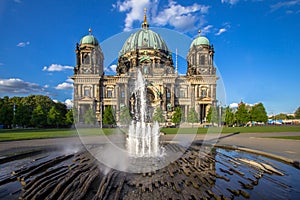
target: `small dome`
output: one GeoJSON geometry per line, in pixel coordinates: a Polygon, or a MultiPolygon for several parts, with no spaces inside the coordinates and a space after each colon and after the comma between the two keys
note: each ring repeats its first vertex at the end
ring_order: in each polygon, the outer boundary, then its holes
{"type": "Polygon", "coordinates": [[[145,28],[143,28],[130,36],[126,41],[123,46],[122,51],[121,49],[121,54],[125,54],[125,53],[133,51],[137,49],[157,49],[161,50],[168,51],[168,50],[167,46],[165,42],[160,36],[160,35],[153,31],[145,28]]]}
{"type": "Polygon", "coordinates": [[[97,39],[92,35],[87,35],[83,37],[80,41],[80,45],[83,44],[91,44],[97,46],[99,43],[97,39]]]}
{"type": "Polygon", "coordinates": [[[97,39],[92,35],[92,30],[93,29],[89,28],[89,35],[84,36],[80,41],[80,45],[83,44],[91,44],[96,46],[100,44],[99,43],[97,39]]]}
{"type": "Polygon", "coordinates": [[[190,48],[195,45],[195,46],[202,45],[208,45],[209,46],[210,45],[209,41],[206,37],[202,36],[197,36],[199,37],[195,38],[191,44],[190,48]]]}

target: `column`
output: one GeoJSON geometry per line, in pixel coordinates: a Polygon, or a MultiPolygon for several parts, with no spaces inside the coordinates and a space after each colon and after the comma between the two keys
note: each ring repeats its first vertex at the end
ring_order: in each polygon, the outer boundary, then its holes
{"type": "Polygon", "coordinates": [[[195,85],[191,85],[190,88],[191,102],[191,107],[195,107],[195,92],[194,94],[195,89],[195,85]]]}
{"type": "Polygon", "coordinates": [[[175,93],[174,88],[174,84],[171,84],[171,92],[170,90],[171,94],[171,106],[174,107],[174,101],[175,103],[174,98],[174,91],[175,93]]]}
{"type": "Polygon", "coordinates": [[[124,86],[125,85],[124,89],[125,97],[125,105],[128,106],[128,99],[129,101],[128,96],[128,86],[125,82],[124,86]]]}
{"type": "Polygon", "coordinates": [[[93,86],[94,88],[94,98],[98,100],[98,96],[99,96],[97,93],[97,85],[94,84],[93,86]]]}
{"type": "Polygon", "coordinates": [[[117,104],[116,107],[116,111],[119,112],[120,108],[119,92],[119,87],[117,84],[115,87],[115,93],[114,98],[115,96],[117,104]]]}
{"type": "Polygon", "coordinates": [[[197,104],[196,102],[195,109],[196,113],[197,112],[199,121],[201,121],[200,117],[198,116],[202,116],[200,115],[201,111],[201,107],[200,109],[201,104],[197,104]]]}
{"type": "Polygon", "coordinates": [[[216,84],[214,84],[213,87],[213,94],[212,99],[216,100],[216,84]]]}
{"type": "Polygon", "coordinates": [[[162,87],[163,87],[162,93],[163,92],[162,96],[164,97],[162,97],[163,101],[162,110],[165,111],[166,111],[166,102],[167,98],[166,93],[166,89],[163,85],[162,87]]]}
{"type": "Polygon", "coordinates": [[[81,98],[83,96],[82,91],[82,84],[79,84],[78,87],[78,97],[81,98]]]}

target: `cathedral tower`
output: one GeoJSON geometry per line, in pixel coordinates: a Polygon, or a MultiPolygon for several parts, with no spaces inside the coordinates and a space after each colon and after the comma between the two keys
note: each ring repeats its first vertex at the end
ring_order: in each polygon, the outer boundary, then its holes
{"type": "Polygon", "coordinates": [[[195,38],[191,44],[187,57],[187,62],[188,66],[187,71],[187,77],[190,81],[191,86],[194,92],[191,93],[192,99],[191,105],[194,106],[199,115],[200,123],[203,123],[206,119],[207,114],[210,107],[216,105],[216,83],[218,79],[216,75],[216,69],[214,66],[213,57],[214,59],[214,48],[206,37],[200,35],[201,31],[199,31],[199,35],[195,38]]]}
{"type": "Polygon", "coordinates": [[[98,41],[92,34],[91,28],[89,30],[89,34],[85,36],[81,39],[79,45],[77,42],[75,53],[76,51],[76,66],[74,69],[74,76],[72,77],[74,81],[74,106],[77,111],[78,115],[76,121],[80,123],[85,123],[84,117],[87,111],[92,110],[96,114],[95,118],[95,122],[100,120],[100,112],[101,90],[102,86],[101,84],[103,77],[103,65],[104,57],[100,46],[98,41]]]}

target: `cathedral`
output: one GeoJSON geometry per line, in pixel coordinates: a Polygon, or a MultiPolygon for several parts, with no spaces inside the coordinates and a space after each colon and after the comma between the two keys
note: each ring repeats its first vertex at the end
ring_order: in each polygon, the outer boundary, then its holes
{"type": "Polygon", "coordinates": [[[187,63],[187,68],[186,75],[179,75],[175,68],[172,56],[172,52],[168,49],[167,45],[161,36],[150,29],[145,12],[141,29],[131,35],[125,42],[118,56],[118,61],[116,71],[116,75],[105,75],[104,71],[103,62],[105,56],[102,51],[99,42],[92,34],[90,29],[88,35],[84,36],[76,46],[76,65],[72,78],[74,81],[74,107],[78,115],[77,121],[84,124],[84,115],[88,110],[92,109],[99,124],[102,124],[103,113],[108,106],[112,107],[117,124],[119,123],[120,115],[120,111],[123,107],[127,107],[132,113],[135,100],[133,89],[134,88],[138,70],[142,72],[143,77],[146,82],[146,94],[150,117],[159,106],[163,112],[166,122],[170,124],[172,116],[176,107],[180,107],[182,114],[182,120],[186,122],[190,109],[194,109],[198,115],[199,123],[205,123],[207,114],[210,107],[216,105],[216,83],[218,79],[213,62],[214,56],[214,49],[207,38],[199,34],[191,43],[186,59],[187,63]]]}

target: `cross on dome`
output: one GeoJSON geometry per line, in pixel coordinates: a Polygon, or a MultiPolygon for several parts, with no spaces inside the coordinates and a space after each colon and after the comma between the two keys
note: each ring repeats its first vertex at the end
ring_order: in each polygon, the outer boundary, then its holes
{"type": "Polygon", "coordinates": [[[147,15],[146,17],[147,9],[148,8],[144,8],[144,20],[142,24],[142,28],[144,29],[148,29],[149,25],[147,21],[147,15]]]}

